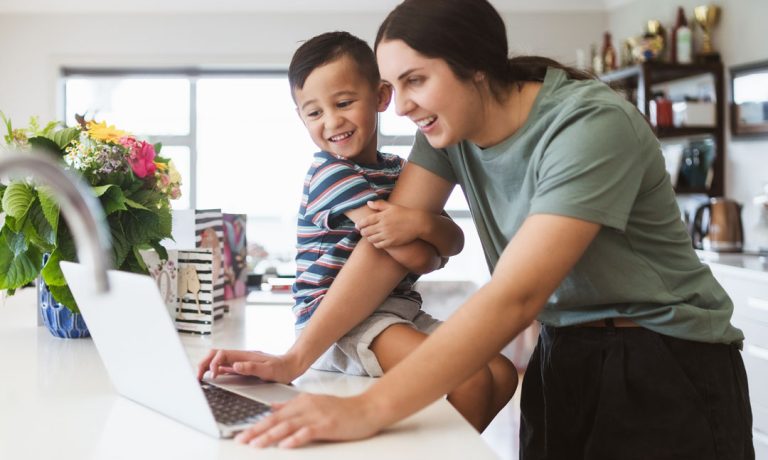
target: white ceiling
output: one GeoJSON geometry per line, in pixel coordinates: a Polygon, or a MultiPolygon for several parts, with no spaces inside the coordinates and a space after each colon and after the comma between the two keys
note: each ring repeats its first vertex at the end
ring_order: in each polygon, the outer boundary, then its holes
{"type": "MultiPolygon", "coordinates": [[[[401,0],[0,0],[0,13],[109,13],[132,12],[176,13],[183,12],[191,13],[230,12],[387,12],[398,4],[401,0]]],[[[604,11],[635,0],[491,0],[498,10],[505,11],[604,11]]]]}

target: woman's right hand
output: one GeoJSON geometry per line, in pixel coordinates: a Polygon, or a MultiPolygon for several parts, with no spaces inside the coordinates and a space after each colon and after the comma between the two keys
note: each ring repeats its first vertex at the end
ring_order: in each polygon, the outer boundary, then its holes
{"type": "Polygon", "coordinates": [[[206,372],[210,370],[210,377],[214,378],[222,374],[230,374],[254,376],[266,381],[285,383],[289,383],[302,374],[303,370],[298,365],[289,355],[271,355],[266,353],[255,351],[223,350],[212,349],[200,363],[198,367],[198,379],[201,380],[206,372]]]}

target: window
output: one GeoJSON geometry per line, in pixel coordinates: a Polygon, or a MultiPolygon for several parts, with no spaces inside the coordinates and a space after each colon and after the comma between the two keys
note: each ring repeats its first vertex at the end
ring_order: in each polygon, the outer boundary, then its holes
{"type": "MultiPolygon", "coordinates": [[[[408,157],[415,138],[416,128],[413,122],[406,117],[401,117],[396,115],[394,100],[385,112],[381,114],[379,125],[379,139],[381,151],[396,154],[404,158],[408,157]]],[[[467,202],[460,187],[456,186],[446,204],[446,209],[453,217],[469,217],[467,202]]]]}

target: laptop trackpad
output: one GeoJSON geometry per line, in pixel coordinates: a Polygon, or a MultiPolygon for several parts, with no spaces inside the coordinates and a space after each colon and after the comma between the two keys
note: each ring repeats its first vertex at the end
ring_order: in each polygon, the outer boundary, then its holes
{"type": "Polygon", "coordinates": [[[234,392],[268,403],[279,403],[287,401],[297,396],[300,392],[293,387],[283,384],[266,382],[255,377],[242,376],[238,375],[222,375],[213,380],[205,377],[204,381],[220,386],[234,392]]]}

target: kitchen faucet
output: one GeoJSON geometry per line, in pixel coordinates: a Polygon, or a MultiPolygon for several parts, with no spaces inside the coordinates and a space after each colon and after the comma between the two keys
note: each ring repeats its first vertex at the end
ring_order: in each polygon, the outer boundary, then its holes
{"type": "Polygon", "coordinates": [[[9,175],[16,176],[31,176],[40,182],[51,188],[74,238],[80,263],[92,267],[98,292],[104,293],[109,291],[107,272],[111,264],[111,243],[105,216],[98,200],[81,180],[67,171],[59,164],[54,161],[44,152],[34,151],[19,153],[4,152],[0,157],[0,177],[9,175]]]}

